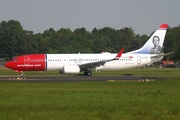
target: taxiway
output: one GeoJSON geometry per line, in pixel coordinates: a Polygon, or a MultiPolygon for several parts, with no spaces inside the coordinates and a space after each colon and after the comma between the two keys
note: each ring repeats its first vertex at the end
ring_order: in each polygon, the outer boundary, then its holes
{"type": "Polygon", "coordinates": [[[92,81],[109,81],[126,80],[134,80],[132,81],[136,80],[137,81],[142,79],[142,76],[0,76],[0,81],[15,81],[32,82],[75,82],[92,81]]]}

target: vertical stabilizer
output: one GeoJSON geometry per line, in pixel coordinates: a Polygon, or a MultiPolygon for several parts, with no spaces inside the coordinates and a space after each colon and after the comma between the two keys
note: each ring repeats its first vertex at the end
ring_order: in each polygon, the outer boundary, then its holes
{"type": "Polygon", "coordinates": [[[148,40],[144,45],[143,47],[137,50],[130,52],[127,53],[136,54],[160,54],[161,52],[161,50],[163,46],[165,36],[168,26],[168,24],[161,24],[159,27],[148,40]]]}

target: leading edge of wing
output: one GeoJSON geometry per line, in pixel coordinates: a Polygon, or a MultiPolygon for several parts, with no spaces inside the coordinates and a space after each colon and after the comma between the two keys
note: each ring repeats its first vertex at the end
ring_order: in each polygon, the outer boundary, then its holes
{"type": "Polygon", "coordinates": [[[114,60],[118,60],[121,56],[124,51],[124,48],[122,48],[115,57],[115,58],[112,59],[99,61],[91,62],[83,64],[79,64],[79,67],[82,68],[93,68],[101,66],[99,65],[103,65],[107,62],[109,62],[114,60]]]}

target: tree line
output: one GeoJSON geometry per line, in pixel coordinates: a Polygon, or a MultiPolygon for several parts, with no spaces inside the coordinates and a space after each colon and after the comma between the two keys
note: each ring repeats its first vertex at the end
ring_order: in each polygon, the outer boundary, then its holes
{"type": "MultiPolygon", "coordinates": [[[[101,29],[94,28],[91,32],[88,31],[84,28],[78,28],[72,31],[68,28],[61,28],[56,31],[52,28],[48,29],[41,33],[34,34],[33,31],[24,30],[19,21],[13,20],[7,21],[1,21],[0,26],[0,58],[6,58],[4,59],[9,60],[16,56],[25,54],[48,53],[80,53],[78,52],[85,53],[99,53],[103,51],[112,52],[118,52],[123,46],[125,49],[125,53],[130,51],[135,50],[143,46],[149,37],[145,34],[143,35],[135,34],[133,29],[126,27],[116,30],[109,27],[105,27],[101,29]]],[[[168,28],[163,48],[164,52],[175,52],[174,54],[167,57],[164,59],[170,59],[175,61],[179,61],[180,57],[180,26],[171,28],[171,27],[168,28]]]]}

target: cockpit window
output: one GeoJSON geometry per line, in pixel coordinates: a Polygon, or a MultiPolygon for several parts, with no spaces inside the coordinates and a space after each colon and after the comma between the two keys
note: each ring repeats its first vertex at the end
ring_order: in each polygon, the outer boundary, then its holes
{"type": "Polygon", "coordinates": [[[14,62],[18,62],[18,59],[13,59],[14,62]]]}

